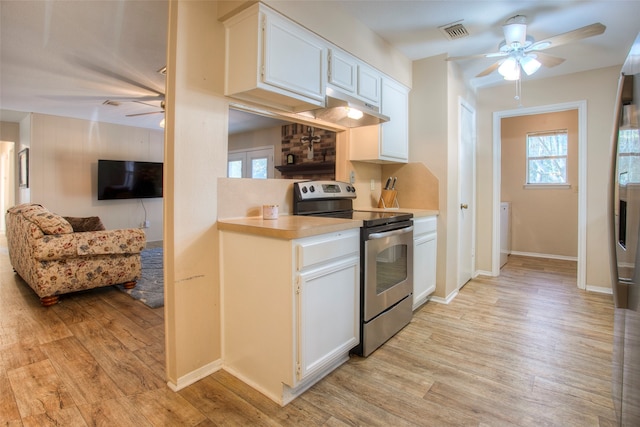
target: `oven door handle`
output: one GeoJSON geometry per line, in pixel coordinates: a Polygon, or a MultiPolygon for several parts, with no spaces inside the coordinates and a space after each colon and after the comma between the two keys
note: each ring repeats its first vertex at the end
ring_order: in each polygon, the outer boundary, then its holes
{"type": "Polygon", "coordinates": [[[368,236],[368,240],[379,239],[384,238],[396,235],[404,234],[413,231],[414,227],[412,226],[386,232],[377,233],[373,233],[368,236]]]}

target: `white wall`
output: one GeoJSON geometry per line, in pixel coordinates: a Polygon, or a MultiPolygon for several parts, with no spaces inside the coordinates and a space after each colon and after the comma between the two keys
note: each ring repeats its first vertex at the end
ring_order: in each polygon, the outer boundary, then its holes
{"type": "Polygon", "coordinates": [[[439,180],[439,202],[437,264],[437,272],[435,296],[445,299],[450,297],[457,291],[459,202],[458,191],[458,135],[459,99],[462,98],[471,105],[475,106],[475,96],[463,82],[456,64],[445,61],[446,55],[440,55],[413,62],[413,88],[410,95],[409,142],[409,157],[412,162],[422,162],[439,180]]]}
{"type": "Polygon", "coordinates": [[[217,218],[217,178],[226,176],[228,117],[228,101],[222,96],[224,79],[224,32],[222,24],[217,21],[217,3],[213,2],[171,1],[169,8],[169,34],[167,60],[167,71],[165,157],[166,186],[165,207],[165,307],[167,374],[170,386],[180,388],[207,375],[215,369],[221,358],[221,320],[217,218]]]}
{"type": "MultiPolygon", "coordinates": [[[[594,287],[610,287],[609,262],[607,231],[607,196],[609,176],[610,142],[613,125],[613,113],[620,67],[610,67],[558,77],[529,81],[525,80],[522,84],[522,102],[525,107],[540,106],[587,100],[587,221],[586,285],[594,287]]],[[[514,87],[512,83],[480,90],[478,97],[478,125],[477,198],[478,203],[476,265],[479,270],[491,271],[492,261],[492,212],[494,197],[501,197],[493,194],[492,174],[493,170],[493,136],[492,121],[494,112],[512,110],[518,108],[514,96],[514,87]]]]}
{"type": "Polygon", "coordinates": [[[161,198],[134,200],[97,200],[97,159],[154,161],[163,162],[163,132],[154,130],[33,113],[31,117],[30,156],[30,201],[41,204],[50,210],[64,216],[99,216],[107,229],[140,227],[146,217],[152,226],[145,230],[148,241],[159,241],[163,239],[162,232],[163,216],[161,198]]]}

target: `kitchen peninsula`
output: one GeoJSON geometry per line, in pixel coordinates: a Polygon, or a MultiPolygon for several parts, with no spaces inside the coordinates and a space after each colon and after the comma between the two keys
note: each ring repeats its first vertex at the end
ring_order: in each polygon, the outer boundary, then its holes
{"type": "MultiPolygon", "coordinates": [[[[285,405],[348,359],[350,350],[360,343],[360,229],[362,221],[347,219],[292,215],[293,180],[252,180],[219,178],[219,217],[222,297],[223,351],[224,369],[281,405],[285,405]],[[263,219],[261,209],[263,204],[277,204],[281,213],[277,219],[263,219]]],[[[408,209],[417,220],[436,217],[438,210],[408,209]]]]}

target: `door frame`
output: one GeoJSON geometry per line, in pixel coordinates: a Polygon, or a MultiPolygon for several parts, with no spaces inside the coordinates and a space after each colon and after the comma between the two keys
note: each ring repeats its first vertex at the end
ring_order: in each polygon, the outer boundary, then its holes
{"type": "Polygon", "coordinates": [[[578,289],[586,289],[586,211],[587,205],[586,201],[587,187],[587,104],[586,100],[578,101],[494,112],[493,117],[493,211],[492,216],[493,222],[492,245],[492,276],[498,276],[500,271],[499,259],[500,251],[500,233],[501,171],[501,119],[503,118],[574,110],[578,110],[578,235],[577,282],[578,289]]]}
{"type": "Polygon", "coordinates": [[[477,125],[476,124],[477,117],[475,108],[471,104],[461,97],[459,97],[458,108],[458,193],[457,197],[458,217],[458,253],[457,255],[458,261],[456,289],[461,289],[464,284],[460,285],[460,266],[461,262],[460,257],[461,225],[459,207],[462,202],[461,198],[462,194],[462,172],[460,167],[462,148],[462,109],[465,108],[471,112],[472,118],[472,150],[471,157],[472,169],[471,174],[472,178],[471,195],[471,199],[469,203],[471,204],[471,262],[470,271],[472,280],[477,275],[475,267],[476,231],[476,166],[477,125]]]}

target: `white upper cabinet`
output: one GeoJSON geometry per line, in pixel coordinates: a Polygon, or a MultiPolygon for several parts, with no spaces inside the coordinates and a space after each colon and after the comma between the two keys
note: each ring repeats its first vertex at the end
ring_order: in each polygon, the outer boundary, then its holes
{"type": "Polygon", "coordinates": [[[382,76],[380,72],[345,52],[335,48],[330,48],[328,52],[328,84],[343,92],[356,97],[379,108],[380,102],[381,82],[382,76]]]}
{"type": "Polygon", "coordinates": [[[357,85],[357,64],[354,58],[347,54],[337,49],[329,49],[328,53],[329,65],[328,82],[332,85],[344,90],[351,94],[356,93],[357,85]]]}
{"type": "Polygon", "coordinates": [[[378,71],[364,64],[358,64],[358,76],[357,95],[364,100],[372,103],[377,106],[380,105],[381,79],[382,81],[381,75],[378,71]]]}
{"type": "Polygon", "coordinates": [[[381,84],[381,96],[380,109],[382,114],[389,116],[391,120],[380,125],[356,128],[350,129],[350,160],[380,163],[408,163],[408,99],[409,89],[389,78],[383,77],[381,84]]]}
{"type": "Polygon", "coordinates": [[[302,111],[324,105],[326,75],[326,42],[322,39],[262,4],[257,3],[229,19],[225,23],[226,60],[225,67],[225,95],[289,111],[302,111]]]}
{"type": "Polygon", "coordinates": [[[409,113],[408,108],[408,89],[402,85],[390,79],[383,79],[382,86],[381,113],[390,117],[391,121],[382,124],[380,129],[381,133],[380,151],[381,157],[393,160],[404,162],[408,162],[408,117],[409,113]]]}

